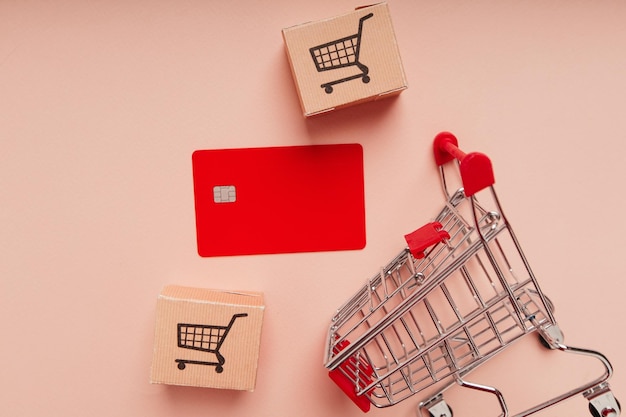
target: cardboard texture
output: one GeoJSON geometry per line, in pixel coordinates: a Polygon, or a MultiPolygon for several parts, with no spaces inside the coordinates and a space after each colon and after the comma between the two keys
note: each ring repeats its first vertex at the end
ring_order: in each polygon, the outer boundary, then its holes
{"type": "Polygon", "coordinates": [[[311,116],[343,107],[398,94],[408,87],[387,3],[380,3],[371,6],[363,7],[343,15],[325,20],[307,23],[287,28],[282,31],[288,57],[303,111],[305,116],[311,116]]]}
{"type": "Polygon", "coordinates": [[[150,382],[177,385],[253,391],[255,387],[264,308],[263,294],[254,292],[233,292],[194,288],[172,285],[164,288],[158,298],[157,305],[154,350],[150,382]]]}
{"type": "Polygon", "coordinates": [[[205,150],[195,151],[192,155],[198,254],[203,257],[362,249],[366,245],[363,158],[363,148],[358,144],[323,145],[205,150]]]}

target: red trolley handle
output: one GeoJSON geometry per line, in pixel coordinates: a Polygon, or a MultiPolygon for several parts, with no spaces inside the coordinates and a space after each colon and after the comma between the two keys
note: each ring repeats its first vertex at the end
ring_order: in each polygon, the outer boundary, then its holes
{"type": "Polygon", "coordinates": [[[460,174],[466,196],[470,197],[482,190],[494,184],[495,182],[491,161],[487,156],[479,152],[465,153],[458,148],[458,140],[451,132],[441,132],[434,138],[434,155],[436,164],[441,167],[445,164],[455,159],[459,161],[460,174]]]}

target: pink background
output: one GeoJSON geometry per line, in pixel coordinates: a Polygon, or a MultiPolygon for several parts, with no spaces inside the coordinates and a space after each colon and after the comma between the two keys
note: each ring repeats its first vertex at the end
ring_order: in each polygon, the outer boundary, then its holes
{"type": "MultiPolygon", "coordinates": [[[[401,96],[306,120],[302,116],[280,35],[283,27],[340,14],[363,3],[337,0],[299,1],[20,1],[0,0],[0,326],[0,402],[3,416],[207,416],[361,416],[326,376],[322,363],[323,342],[331,313],[403,246],[402,236],[430,220],[444,202],[430,150],[432,138],[441,130],[453,130],[466,150],[481,150],[492,157],[499,194],[542,286],[553,302],[568,344],[601,350],[617,368],[612,384],[616,396],[626,402],[624,271],[626,197],[622,188],[626,172],[626,1],[431,1],[393,0],[389,3],[409,85],[401,96]],[[359,251],[200,259],[196,252],[190,154],[198,149],[358,142],[364,146],[368,246],[359,251]],[[267,305],[255,393],[149,385],[157,294],[165,283],[264,292],[267,305]]],[[[499,385],[514,412],[537,392],[569,389],[576,377],[591,378],[597,369],[562,360],[562,354],[540,350],[534,339],[527,338],[480,369],[471,380],[499,385]]],[[[455,388],[447,396],[457,416],[498,415],[492,397],[455,388]]],[[[587,402],[579,396],[540,415],[586,415],[587,402]]],[[[371,415],[414,416],[418,395],[391,409],[371,411],[371,415]]]]}

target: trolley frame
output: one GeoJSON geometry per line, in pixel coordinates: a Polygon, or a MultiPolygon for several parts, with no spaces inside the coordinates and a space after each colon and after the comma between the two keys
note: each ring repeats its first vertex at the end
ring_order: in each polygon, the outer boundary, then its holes
{"type": "Polygon", "coordinates": [[[607,383],[612,374],[612,367],[607,358],[599,352],[564,345],[562,333],[553,314],[553,304],[543,293],[498,200],[491,162],[484,154],[461,152],[454,134],[443,132],[435,137],[434,152],[447,202],[434,221],[405,236],[408,246],[376,274],[349,300],[340,307],[332,319],[327,338],[325,364],[330,376],[363,411],[368,411],[371,404],[377,407],[391,406],[418,393],[424,396],[418,407],[420,415],[426,410],[431,416],[451,417],[451,411],[443,399],[442,392],[454,384],[491,393],[497,398],[505,417],[509,414],[504,396],[498,389],[466,381],[466,375],[523,336],[535,332],[550,349],[593,357],[602,363],[605,372],[596,379],[521,412],[518,416],[529,415],[581,393],[589,400],[590,410],[594,416],[619,416],[620,408],[607,383]],[[462,187],[453,192],[449,192],[444,166],[453,159],[458,161],[462,187]]]}

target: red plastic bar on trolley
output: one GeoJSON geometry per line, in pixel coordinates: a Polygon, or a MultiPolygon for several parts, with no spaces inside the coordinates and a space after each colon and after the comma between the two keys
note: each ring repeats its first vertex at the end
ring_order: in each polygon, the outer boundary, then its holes
{"type": "MultiPolygon", "coordinates": [[[[372,381],[373,370],[370,364],[362,357],[352,356],[340,364],[336,369],[329,371],[329,376],[342,391],[364,412],[369,412],[371,403],[368,398],[371,394],[372,389],[364,395],[357,396],[356,389],[361,389],[369,385],[372,381]],[[358,381],[358,387],[355,387],[354,381],[345,375],[350,375],[358,381]]],[[[339,343],[335,348],[335,353],[337,353],[349,345],[349,341],[345,340],[339,343]]]]}
{"type": "Polygon", "coordinates": [[[491,161],[485,154],[477,152],[465,153],[458,148],[458,140],[452,133],[446,132],[441,132],[434,138],[434,153],[435,161],[439,167],[455,159],[459,160],[459,167],[465,195],[469,197],[489,186],[493,185],[495,182],[491,161]]]}
{"type": "Polygon", "coordinates": [[[411,233],[405,235],[405,239],[409,247],[410,252],[416,259],[420,259],[424,258],[426,249],[438,243],[440,243],[450,238],[449,233],[445,230],[443,228],[442,224],[438,222],[432,222],[423,226],[411,233]]]}

